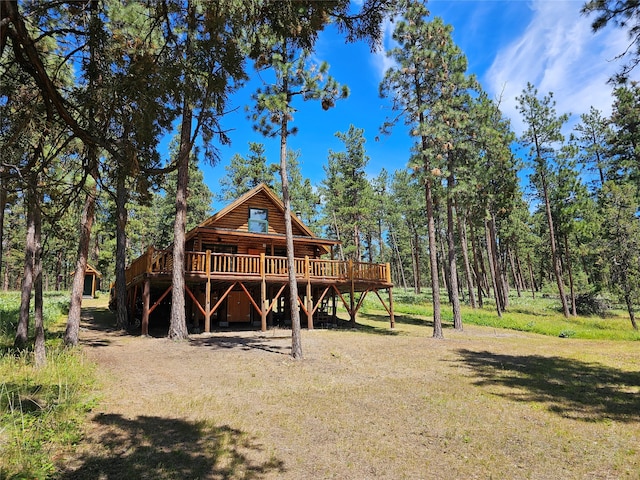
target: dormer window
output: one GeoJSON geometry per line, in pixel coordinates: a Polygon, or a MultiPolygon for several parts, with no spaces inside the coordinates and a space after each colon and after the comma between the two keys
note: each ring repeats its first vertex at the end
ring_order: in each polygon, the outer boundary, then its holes
{"type": "Polygon", "coordinates": [[[249,208],[248,231],[256,233],[268,233],[268,210],[259,208],[249,208]]]}

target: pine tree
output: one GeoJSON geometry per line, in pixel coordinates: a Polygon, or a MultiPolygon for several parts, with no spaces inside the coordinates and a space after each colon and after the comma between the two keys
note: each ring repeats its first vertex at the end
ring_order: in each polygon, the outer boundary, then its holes
{"type": "MultiPolygon", "coordinates": [[[[424,2],[418,1],[402,1],[404,19],[397,23],[393,36],[400,46],[388,52],[399,66],[388,70],[380,87],[381,96],[392,96],[394,109],[399,115],[385,124],[382,131],[387,131],[401,116],[410,127],[412,136],[416,138],[415,153],[411,162],[412,168],[421,173],[425,189],[434,316],[434,338],[443,338],[442,330],[439,291],[436,226],[435,222],[434,193],[440,183],[444,171],[449,170],[448,186],[454,190],[454,143],[458,140],[456,130],[463,127],[463,122],[459,114],[465,93],[473,84],[464,76],[467,61],[451,40],[451,27],[444,24],[440,17],[427,22],[428,12],[424,2]]],[[[453,197],[449,196],[448,208],[449,275],[451,280],[448,285],[457,327],[461,328],[453,238],[453,197]]]]}
{"type": "Polygon", "coordinates": [[[579,155],[581,163],[586,166],[589,170],[597,171],[599,176],[599,186],[601,189],[606,177],[605,168],[607,153],[605,150],[607,139],[612,134],[610,129],[609,122],[603,117],[601,112],[593,107],[591,107],[588,113],[580,115],[581,122],[574,127],[576,134],[575,141],[580,151],[579,155]]]}
{"type": "MultiPolygon", "coordinates": [[[[310,51],[302,47],[309,31],[313,32],[327,20],[323,12],[320,17],[310,4],[308,11],[301,6],[298,11],[284,11],[284,18],[289,21],[293,31],[299,32],[302,36],[295,36],[290,33],[279,35],[270,28],[264,28],[258,34],[255,48],[253,54],[256,58],[256,67],[262,69],[271,69],[274,76],[272,82],[259,89],[253,97],[255,104],[251,118],[255,123],[255,128],[266,137],[278,137],[280,142],[280,174],[286,235],[290,306],[292,329],[292,358],[302,359],[302,350],[300,332],[300,322],[291,217],[291,200],[287,167],[287,142],[289,135],[295,134],[296,130],[289,125],[293,122],[293,115],[296,110],[293,105],[294,99],[299,98],[303,100],[320,100],[324,110],[331,108],[337,99],[345,97],[348,93],[347,87],[342,87],[332,78],[328,76],[328,64],[324,63],[319,65],[309,62],[310,51]]],[[[287,8],[283,1],[277,8],[287,8]]]]}
{"type": "Polygon", "coordinates": [[[597,14],[592,23],[592,31],[596,33],[606,27],[610,22],[614,25],[621,28],[626,28],[629,36],[629,45],[625,50],[620,52],[616,58],[617,60],[628,59],[627,63],[623,64],[618,73],[613,76],[610,80],[616,83],[626,83],[630,75],[640,62],[640,3],[636,0],[587,0],[583,5],[581,9],[581,14],[597,14]]]}
{"type": "Polygon", "coordinates": [[[249,152],[246,158],[237,153],[232,157],[229,165],[225,166],[226,175],[220,179],[221,191],[219,198],[227,201],[235,199],[262,183],[273,189],[275,182],[274,174],[277,172],[277,165],[267,163],[264,144],[255,142],[249,142],[249,152]]]}
{"type": "Polygon", "coordinates": [[[637,216],[638,204],[638,190],[636,186],[630,183],[624,183],[619,185],[612,181],[607,181],[602,189],[603,223],[603,237],[610,260],[611,287],[618,294],[624,302],[633,328],[638,331],[638,327],[635,317],[635,306],[640,300],[640,223],[637,216]]]}
{"type": "MultiPolygon", "coordinates": [[[[311,183],[310,179],[306,178],[302,175],[300,161],[301,151],[287,151],[287,170],[290,196],[291,198],[291,209],[303,222],[303,223],[313,231],[318,232],[319,228],[318,223],[318,209],[320,202],[320,196],[315,190],[311,183]]],[[[274,179],[275,187],[282,195],[282,189],[279,181],[274,179]]]]}
{"type": "Polygon", "coordinates": [[[368,221],[371,217],[372,190],[365,171],[370,158],[366,155],[365,146],[364,130],[350,125],[348,132],[338,132],[334,135],[344,143],[345,150],[337,152],[330,150],[326,172],[330,173],[323,182],[324,210],[325,224],[333,225],[332,230],[339,230],[343,243],[343,251],[345,258],[349,258],[355,261],[362,261],[363,251],[362,246],[364,235],[369,225],[368,221]]]}
{"type": "Polygon", "coordinates": [[[568,115],[564,114],[557,117],[555,110],[555,103],[552,93],[540,99],[537,91],[532,84],[528,83],[526,88],[517,99],[519,103],[518,109],[522,116],[527,127],[520,140],[525,147],[530,147],[529,155],[534,167],[534,174],[531,178],[538,191],[538,196],[544,204],[548,227],[550,252],[556,281],[561,301],[564,316],[569,317],[569,309],[565,293],[564,283],[557,244],[549,190],[550,162],[554,161],[558,151],[558,146],[564,139],[561,130],[562,126],[568,119],[568,115]]]}

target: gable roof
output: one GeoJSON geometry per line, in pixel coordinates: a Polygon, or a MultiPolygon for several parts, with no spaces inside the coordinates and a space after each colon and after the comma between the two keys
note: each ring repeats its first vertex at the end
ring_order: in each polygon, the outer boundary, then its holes
{"type": "MultiPolygon", "coordinates": [[[[262,183],[243,195],[203,222],[196,228],[209,227],[213,227],[223,219],[226,215],[252,200],[256,195],[264,194],[267,198],[280,213],[284,216],[284,205],[282,201],[266,184],[262,183]]],[[[302,231],[304,236],[316,238],[313,232],[291,211],[291,219],[293,228],[302,231]]]]}
{"type": "MultiPolygon", "coordinates": [[[[93,274],[100,278],[102,278],[102,274],[94,268],[94,267],[87,263],[85,273],[85,275],[88,275],[93,274]]],[[[72,276],[75,274],[75,270],[68,275],[72,276]]]]}

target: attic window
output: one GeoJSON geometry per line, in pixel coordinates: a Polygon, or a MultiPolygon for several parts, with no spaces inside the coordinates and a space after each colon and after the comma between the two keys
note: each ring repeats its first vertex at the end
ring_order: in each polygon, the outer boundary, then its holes
{"type": "Polygon", "coordinates": [[[268,233],[268,210],[259,208],[249,208],[248,231],[258,233],[268,233]]]}

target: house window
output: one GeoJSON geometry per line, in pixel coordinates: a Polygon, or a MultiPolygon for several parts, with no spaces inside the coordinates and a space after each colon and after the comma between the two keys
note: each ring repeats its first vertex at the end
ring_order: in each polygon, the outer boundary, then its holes
{"type": "Polygon", "coordinates": [[[253,208],[249,208],[248,231],[258,233],[268,233],[268,209],[253,208]]]}

